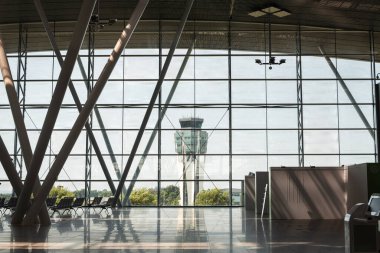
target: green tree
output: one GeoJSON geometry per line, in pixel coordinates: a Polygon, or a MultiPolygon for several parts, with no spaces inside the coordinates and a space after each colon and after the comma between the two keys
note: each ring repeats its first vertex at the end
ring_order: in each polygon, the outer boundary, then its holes
{"type": "Polygon", "coordinates": [[[85,189],[82,189],[74,191],[75,198],[76,197],[84,197],[85,195],[85,189]]]}
{"type": "Polygon", "coordinates": [[[105,197],[109,197],[113,196],[112,192],[110,190],[104,189],[97,192],[98,195],[97,196],[105,197]]]}
{"type": "MultiPolygon", "coordinates": [[[[90,197],[108,197],[112,196],[112,192],[106,189],[104,189],[99,191],[97,190],[91,190],[90,195],[90,197]]],[[[85,197],[85,189],[82,189],[74,191],[75,196],[78,197],[85,197]]]]}
{"type": "Polygon", "coordinates": [[[157,192],[153,189],[144,187],[139,189],[133,190],[130,196],[130,200],[132,205],[139,206],[147,206],[156,205],[157,203],[157,192]]]}
{"type": "Polygon", "coordinates": [[[54,185],[49,194],[49,197],[57,197],[57,199],[56,203],[58,203],[59,202],[61,198],[66,197],[75,197],[75,194],[64,187],[62,186],[57,186],[56,188],[54,185]]]}
{"type": "Polygon", "coordinates": [[[214,189],[203,190],[198,193],[195,200],[195,204],[201,206],[221,206],[228,205],[229,201],[229,197],[228,192],[222,191],[216,188],[214,189]]]}
{"type": "Polygon", "coordinates": [[[180,194],[180,188],[174,185],[170,185],[166,187],[161,189],[161,205],[168,206],[179,206],[180,194]]]}

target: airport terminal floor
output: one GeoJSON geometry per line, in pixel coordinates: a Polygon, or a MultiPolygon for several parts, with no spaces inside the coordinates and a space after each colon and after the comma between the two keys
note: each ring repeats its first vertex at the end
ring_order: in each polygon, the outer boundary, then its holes
{"type": "Polygon", "coordinates": [[[10,226],[10,216],[5,215],[1,220],[0,227],[0,252],[279,252],[283,253],[304,252],[310,253],[317,252],[332,252],[337,253],[345,251],[344,244],[344,228],[342,220],[273,220],[256,218],[254,214],[245,210],[244,208],[238,207],[234,208],[133,208],[113,209],[108,216],[105,212],[95,214],[92,210],[83,212],[79,211],[78,216],[55,216],[50,227],[43,227],[31,228],[10,226]]]}

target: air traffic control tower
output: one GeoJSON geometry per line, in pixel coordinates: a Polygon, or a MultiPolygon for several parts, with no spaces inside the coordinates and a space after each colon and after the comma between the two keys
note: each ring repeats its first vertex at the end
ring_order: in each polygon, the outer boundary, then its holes
{"type": "Polygon", "coordinates": [[[178,154],[178,160],[180,164],[179,169],[179,175],[181,175],[180,179],[185,180],[180,182],[180,204],[184,206],[194,205],[195,198],[199,191],[203,189],[203,182],[198,180],[204,179],[204,171],[205,157],[204,155],[207,151],[208,133],[201,130],[203,119],[201,118],[182,118],[180,120],[181,130],[176,131],[175,136],[176,151],[178,154]],[[191,181],[184,181],[189,180],[191,181]]]}

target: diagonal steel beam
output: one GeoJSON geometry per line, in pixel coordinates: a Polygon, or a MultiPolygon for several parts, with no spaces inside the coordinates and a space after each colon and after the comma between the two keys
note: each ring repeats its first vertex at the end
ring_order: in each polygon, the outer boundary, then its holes
{"type": "Polygon", "coordinates": [[[161,112],[159,118],[156,123],[155,127],[149,139],[145,149],[132,178],[131,182],[125,194],[123,201],[123,206],[125,206],[129,200],[130,195],[134,187],[135,183],[145,162],[145,160],[148,154],[156,136],[160,125],[166,113],[169,104],[170,104],[178,85],[186,66],[189,59],[194,46],[194,41],[187,51],[187,52],[178,72],[175,80],[166,100],[161,112]]]}
{"type": "Polygon", "coordinates": [[[30,168],[27,174],[22,192],[21,192],[14,215],[12,220],[12,224],[21,224],[23,218],[28,208],[28,202],[30,199],[34,183],[38,175],[50,138],[66,91],[74,66],[75,62],[83,41],[92,12],[96,3],[96,0],[84,0],[80,11],[78,21],[75,27],[72,40],[69,46],[65,60],[56,85],[48,111],[46,115],[44,123],[42,127],[41,133],[38,139],[34,154],[30,164],[30,168]]]}
{"type": "Polygon", "coordinates": [[[23,186],[22,182],[13,163],[10,155],[0,135],[0,161],[9,180],[17,196],[18,195],[20,194],[23,186]]]}
{"type": "MultiPolygon", "coordinates": [[[[21,193],[23,186],[22,182],[13,163],[10,155],[0,135],[0,162],[2,165],[11,185],[13,189],[17,196],[21,193]]],[[[41,222],[41,217],[40,220],[41,222]]]]}
{"type": "Polygon", "coordinates": [[[376,127],[376,138],[377,136],[376,143],[376,148],[377,154],[376,159],[377,157],[377,163],[379,163],[380,161],[380,121],[380,83],[375,83],[375,103],[376,127]]]}
{"type": "Polygon", "coordinates": [[[235,6],[235,0],[230,0],[230,9],[229,14],[230,20],[232,17],[235,6]]]}
{"type": "MultiPolygon", "coordinates": [[[[6,91],[15,125],[17,132],[22,152],[24,154],[25,162],[27,170],[29,170],[31,160],[33,155],[29,139],[25,125],[23,116],[21,110],[13,80],[8,61],[4,48],[1,36],[0,37],[0,66],[4,84],[5,84],[6,91]]],[[[40,218],[40,222],[45,225],[50,225],[50,220],[48,212],[46,206],[41,209],[40,218]]],[[[34,194],[39,190],[40,184],[38,177],[37,176],[33,189],[34,194]]]]}
{"type": "Polygon", "coordinates": [[[128,24],[123,30],[121,35],[115,46],[94,87],[81,111],[64,143],[42,185],[40,190],[27,213],[23,222],[24,225],[32,225],[34,219],[44,202],[56,180],[59,174],[84,126],[87,120],[111,74],[121,54],[131,37],[149,1],[150,0],[140,0],[132,14],[128,24]]]}
{"type": "Polygon", "coordinates": [[[180,39],[183,30],[192,7],[194,0],[187,0],[184,13],[182,17],[179,25],[174,39],[172,42],[168,55],[166,59],[162,70],[161,71],[159,79],[154,90],[148,107],[139,130],[124,170],[116,192],[114,201],[113,206],[115,206],[119,198],[126,179],[129,171],[132,165],[133,160],[136,153],[144,132],[154,105],[159,93],[168,69],[175,50],[180,39]]]}
{"type": "Polygon", "coordinates": [[[319,50],[326,60],[328,64],[338,80],[341,86],[345,92],[351,103],[353,104],[354,108],[358,114],[368,131],[374,140],[375,140],[375,133],[364,114],[354,98],[346,84],[336,68],[322,46],[319,46],[319,50]]]}
{"type": "MultiPolygon", "coordinates": [[[[49,39],[49,40],[58,60],[61,67],[63,66],[64,61],[55,39],[54,35],[50,27],[45,13],[42,7],[40,0],[34,0],[34,3],[49,39]]],[[[113,194],[115,193],[116,189],[109,172],[98,144],[92,130],[90,124],[86,121],[85,127],[88,134],[91,142],[100,164],[103,172],[107,180],[109,186],[113,194]]],[[[82,105],[74,85],[71,79],[69,82],[69,89],[79,112],[82,110],[82,105]]],[[[82,65],[80,61],[79,67],[83,69],[83,63],[82,65]]],[[[83,78],[86,79],[86,75],[84,75],[83,78]]]]}
{"type": "MultiPolygon", "coordinates": [[[[103,138],[106,144],[107,149],[109,153],[115,172],[118,179],[119,181],[121,177],[121,176],[118,164],[108,136],[101,116],[97,106],[95,106],[94,109],[95,114],[100,127],[103,138]]],[[[86,77],[86,73],[82,62],[80,57],[78,57],[77,62],[78,60],[78,65],[80,69],[83,79],[86,83],[86,86],[89,92],[89,87],[90,87],[86,77]]],[[[113,186],[113,190],[111,189],[113,195],[115,194],[116,190],[115,186],[113,186]]],[[[124,193],[126,191],[125,187],[124,189],[124,193]]],[[[113,181],[111,181],[112,183],[113,185],[113,181]]],[[[108,168],[107,171],[108,173],[108,168]]]]}

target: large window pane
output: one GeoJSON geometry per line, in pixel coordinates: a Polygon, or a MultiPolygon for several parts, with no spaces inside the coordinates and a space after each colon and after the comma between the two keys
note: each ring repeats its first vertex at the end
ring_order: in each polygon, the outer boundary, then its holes
{"type": "Polygon", "coordinates": [[[242,179],[251,172],[262,171],[267,171],[267,156],[263,155],[234,155],[232,159],[232,175],[233,179],[242,179]]]}
{"type": "Polygon", "coordinates": [[[337,128],[338,126],[338,112],[337,106],[319,105],[314,105],[306,106],[306,104],[303,108],[303,118],[304,128],[337,128]]]}
{"type": "Polygon", "coordinates": [[[305,130],[303,135],[304,139],[304,150],[305,154],[338,154],[339,150],[338,131],[334,130],[305,130]]]}
{"type": "Polygon", "coordinates": [[[251,103],[258,104],[262,104],[266,103],[266,85],[264,81],[233,81],[232,84],[232,89],[231,93],[232,101],[233,104],[244,104],[248,103],[253,104],[251,103]]]}
{"type": "Polygon", "coordinates": [[[374,153],[374,146],[375,148],[374,140],[371,136],[369,132],[366,130],[352,130],[354,131],[347,130],[344,130],[340,131],[340,139],[341,153],[344,154],[367,154],[374,153]]]}
{"type": "Polygon", "coordinates": [[[240,131],[236,130],[232,131],[232,143],[233,153],[236,154],[265,154],[266,152],[267,145],[266,144],[266,132],[264,131],[248,131],[250,130],[240,131]]]}

